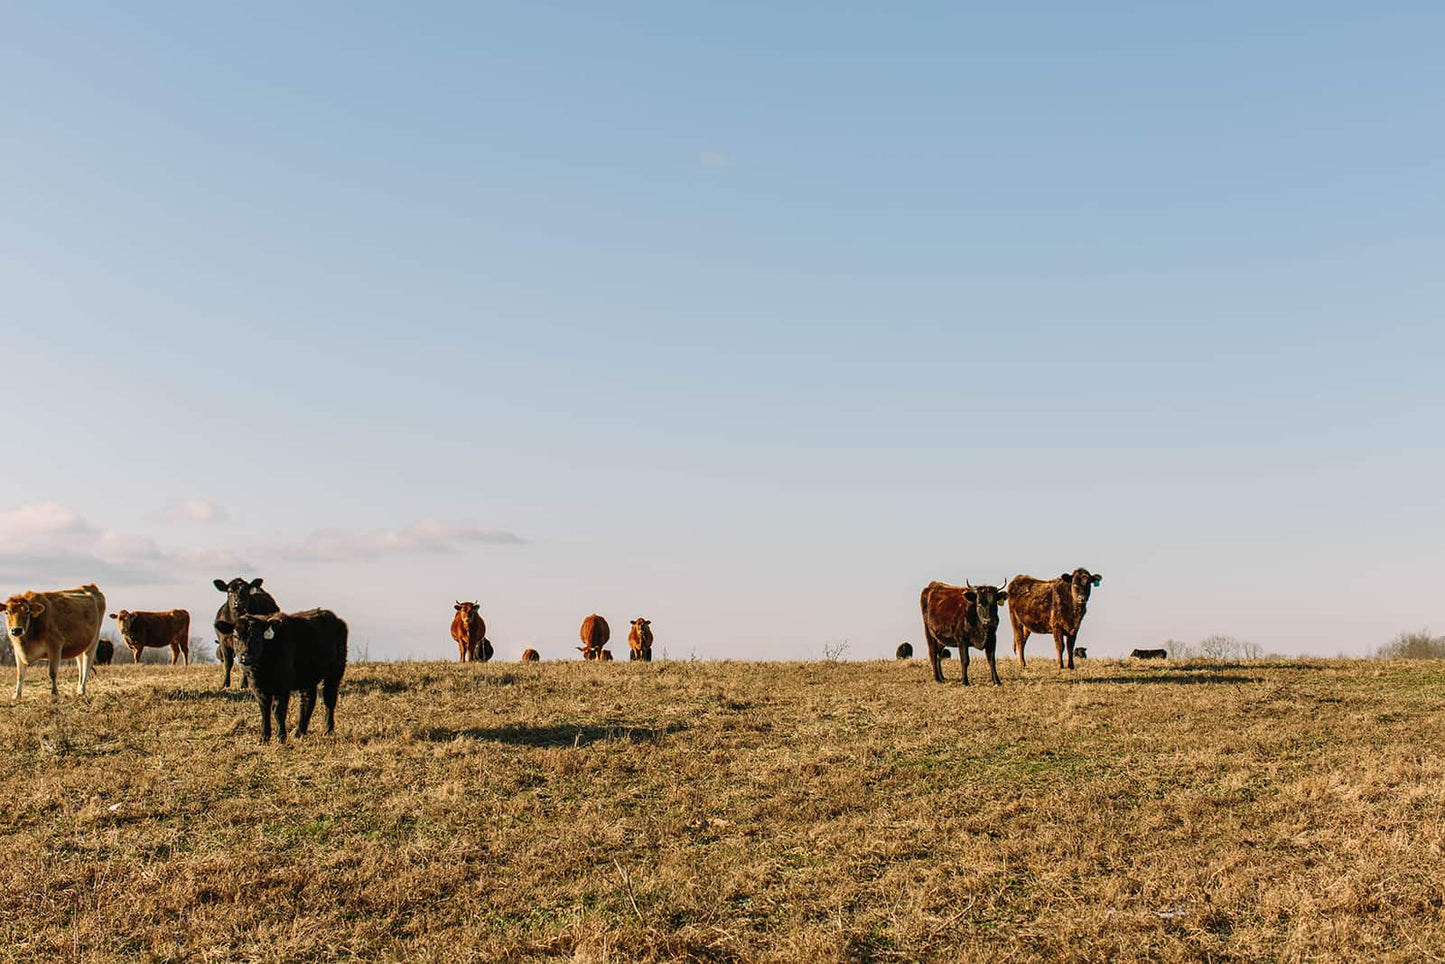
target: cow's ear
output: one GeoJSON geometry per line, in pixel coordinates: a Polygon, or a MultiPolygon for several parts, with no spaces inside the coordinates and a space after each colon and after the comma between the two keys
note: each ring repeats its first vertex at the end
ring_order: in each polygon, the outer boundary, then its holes
{"type": "Polygon", "coordinates": [[[995,598],[998,603],[1002,603],[1006,601],[1008,597],[1008,592],[1000,590],[1001,591],[997,592],[995,598]]]}
{"type": "Polygon", "coordinates": [[[964,598],[971,603],[976,602],[976,593],[967,590],[964,594],[964,598]]]}
{"type": "Polygon", "coordinates": [[[1063,573],[1059,578],[1064,582],[1072,582],[1072,573],[1063,573]]]}
{"type": "Polygon", "coordinates": [[[223,635],[230,635],[234,633],[235,627],[234,623],[218,620],[213,625],[218,632],[223,635]]]}
{"type": "Polygon", "coordinates": [[[259,577],[252,580],[249,584],[250,589],[255,590],[260,589],[262,585],[263,579],[259,577]]]}
{"type": "Polygon", "coordinates": [[[462,604],[458,603],[454,605],[454,609],[458,611],[462,610],[462,604]]]}
{"type": "Polygon", "coordinates": [[[38,600],[31,600],[29,604],[29,609],[32,616],[37,616],[44,612],[46,607],[44,603],[38,600]]]}
{"type": "Polygon", "coordinates": [[[107,617],[113,620],[119,619],[117,613],[109,613],[107,617]]]}
{"type": "Polygon", "coordinates": [[[214,579],[213,584],[215,588],[222,592],[227,592],[228,590],[227,583],[220,579],[214,579]]]}
{"type": "Polygon", "coordinates": [[[1092,585],[1096,587],[1099,586],[1102,580],[1102,576],[1099,574],[1094,574],[1092,577],[1092,585]]]}

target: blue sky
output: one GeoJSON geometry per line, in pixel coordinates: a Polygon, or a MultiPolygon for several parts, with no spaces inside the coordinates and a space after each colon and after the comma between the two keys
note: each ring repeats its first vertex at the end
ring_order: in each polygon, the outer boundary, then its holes
{"type": "Polygon", "coordinates": [[[1280,652],[1362,653],[1403,629],[1445,625],[1441,434],[1445,230],[1443,9],[1436,4],[993,5],[537,4],[0,4],[1,311],[8,469],[0,479],[0,592],[98,580],[116,606],[191,608],[203,627],[220,600],[209,580],[259,573],[285,608],[334,607],[372,656],[446,656],[452,600],[479,597],[500,655],[569,656],[583,615],[648,616],[670,656],[807,658],[844,639],[856,658],[919,640],[917,590],[930,579],[989,581],[1087,566],[1104,574],[1082,636],[1099,653],[1225,632],[1280,652]]]}

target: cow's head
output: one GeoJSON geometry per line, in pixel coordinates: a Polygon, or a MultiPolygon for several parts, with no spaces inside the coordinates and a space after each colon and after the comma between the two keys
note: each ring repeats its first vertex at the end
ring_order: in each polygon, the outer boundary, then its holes
{"type": "Polygon", "coordinates": [[[220,591],[227,594],[228,602],[233,616],[238,617],[248,614],[251,610],[249,603],[250,597],[261,590],[263,579],[258,577],[249,581],[241,577],[236,577],[228,582],[218,579],[213,580],[213,585],[220,591]]]}
{"type": "Polygon", "coordinates": [[[1086,569],[1081,567],[1070,573],[1063,573],[1060,578],[1077,603],[1083,604],[1088,602],[1092,588],[1098,586],[1102,579],[1101,575],[1091,573],[1086,569]]]}
{"type": "Polygon", "coordinates": [[[39,600],[15,595],[3,605],[10,636],[17,640],[23,640],[30,630],[33,620],[45,611],[45,605],[39,600]]]}
{"type": "Polygon", "coordinates": [[[276,622],[274,617],[264,616],[243,615],[234,622],[217,621],[216,628],[223,634],[233,636],[233,649],[237,660],[242,666],[250,667],[261,661],[272,646],[276,635],[276,622]]]}
{"type": "Polygon", "coordinates": [[[650,627],[650,620],[640,617],[632,621],[631,625],[637,629],[639,635],[645,635],[650,627]]]}
{"type": "Polygon", "coordinates": [[[132,643],[131,630],[134,614],[129,611],[123,609],[117,612],[109,614],[109,618],[114,619],[119,627],[122,637],[132,654],[134,661],[139,664],[142,650],[132,643]]]}
{"type": "Polygon", "coordinates": [[[475,615],[479,616],[479,611],[480,605],[478,601],[463,602],[459,601],[455,603],[454,609],[461,614],[465,621],[470,622],[471,618],[475,615]]]}
{"type": "Polygon", "coordinates": [[[996,629],[999,623],[998,607],[1007,600],[1008,593],[1004,589],[986,585],[976,586],[966,583],[964,597],[972,605],[976,620],[986,628],[996,629]]]}

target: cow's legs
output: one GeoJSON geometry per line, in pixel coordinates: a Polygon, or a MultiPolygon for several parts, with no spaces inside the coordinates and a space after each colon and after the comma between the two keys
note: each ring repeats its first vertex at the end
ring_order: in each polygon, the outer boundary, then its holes
{"type": "Polygon", "coordinates": [[[271,736],[271,720],[273,697],[257,693],[256,697],[261,713],[261,743],[269,743],[271,736]]]}
{"type": "Polygon", "coordinates": [[[1074,652],[1077,634],[1069,634],[1065,636],[1067,655],[1067,667],[1071,670],[1075,668],[1074,661],[1074,652]]]}
{"type": "Polygon", "coordinates": [[[59,700],[58,680],[59,666],[61,661],[60,656],[60,648],[57,644],[49,655],[48,666],[51,685],[52,700],[59,700]]]}
{"type": "MultiPolygon", "coordinates": [[[[1030,634],[1029,630],[1015,619],[1011,619],[1014,639],[1014,650],[1022,668],[1026,665],[1025,656],[1025,644],[1030,634]]],[[[1010,612],[1011,618],[1014,613],[1010,612]]]]}
{"type": "Polygon", "coordinates": [[[1053,635],[1055,643],[1059,668],[1063,669],[1065,664],[1064,661],[1064,634],[1060,631],[1055,631],[1053,635]]]}
{"type": "Polygon", "coordinates": [[[231,682],[231,677],[234,660],[234,653],[227,645],[221,644],[221,656],[224,667],[223,689],[228,689],[231,682]]]}
{"type": "Polygon", "coordinates": [[[274,708],[274,713],[277,730],[277,737],[279,742],[284,743],[287,737],[287,717],[290,695],[289,691],[283,691],[275,697],[274,708]]]}
{"type": "Polygon", "coordinates": [[[84,695],[95,652],[94,648],[80,654],[77,658],[77,663],[79,671],[79,678],[77,686],[78,695],[84,695]]]}
{"type": "Polygon", "coordinates": [[[309,726],[309,722],[315,706],[317,693],[317,687],[313,686],[301,692],[299,715],[296,730],[296,736],[302,736],[306,734],[309,726]]]}
{"type": "Polygon", "coordinates": [[[996,632],[991,634],[986,643],[985,652],[988,662],[992,680],[995,685],[1001,685],[1001,681],[997,673],[996,666],[996,649],[997,641],[996,632]]]}
{"type": "Polygon", "coordinates": [[[173,666],[177,664],[180,658],[180,647],[176,644],[171,644],[171,649],[172,657],[171,655],[170,665],[173,666]]]}
{"type": "Polygon", "coordinates": [[[929,655],[935,681],[941,684],[945,681],[941,666],[941,644],[925,624],[925,634],[929,655]]]}
{"type": "Polygon", "coordinates": [[[326,712],[326,734],[334,733],[334,715],[339,691],[340,677],[338,676],[333,678],[329,677],[323,681],[322,696],[326,712]]]}
{"type": "Polygon", "coordinates": [[[189,666],[189,646],[188,642],[182,644],[182,652],[184,660],[184,665],[189,666]]]}
{"type": "Polygon", "coordinates": [[[16,667],[16,683],[13,700],[18,701],[21,697],[23,687],[24,675],[28,665],[21,660],[17,658],[16,667]]]}
{"type": "Polygon", "coordinates": [[[970,661],[969,645],[966,641],[959,644],[960,657],[962,668],[962,683],[965,687],[969,685],[968,672],[970,661]]]}

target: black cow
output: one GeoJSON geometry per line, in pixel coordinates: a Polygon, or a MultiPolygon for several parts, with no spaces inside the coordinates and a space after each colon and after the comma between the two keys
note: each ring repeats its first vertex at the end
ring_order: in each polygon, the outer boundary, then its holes
{"type": "Polygon", "coordinates": [[[108,665],[113,661],[114,655],[114,644],[112,640],[102,637],[98,642],[92,662],[98,665],[108,665]]]}
{"type": "Polygon", "coordinates": [[[273,709],[280,743],[286,740],[286,717],[292,691],[302,694],[296,734],[305,736],[315,704],[318,685],[326,708],[326,733],[334,733],[334,713],[340,685],[347,659],[347,625],[330,610],[316,609],[291,614],[245,615],[234,623],[217,626],[233,636],[237,660],[250,671],[250,681],[262,714],[261,743],[269,742],[273,709]]]}
{"type": "Polygon", "coordinates": [[[901,660],[907,660],[913,658],[913,648],[910,643],[904,642],[898,646],[895,653],[896,659],[901,660]]]}
{"type": "Polygon", "coordinates": [[[1086,648],[1082,647],[1075,647],[1074,652],[1075,659],[1087,659],[1088,656],[1086,648]]]}
{"type": "MultiPolygon", "coordinates": [[[[269,593],[261,588],[263,580],[259,577],[248,581],[240,576],[228,582],[218,579],[212,581],[216,589],[227,594],[227,599],[218,610],[214,625],[220,649],[217,656],[224,668],[223,688],[229,688],[235,655],[234,641],[231,634],[220,629],[221,624],[233,624],[243,615],[267,615],[280,612],[280,607],[269,593]]],[[[248,672],[243,665],[240,686],[245,689],[249,684],[248,672]]]]}
{"type": "Polygon", "coordinates": [[[1168,654],[1166,649],[1140,649],[1136,648],[1130,654],[1131,658],[1144,659],[1166,659],[1168,654]]]}

